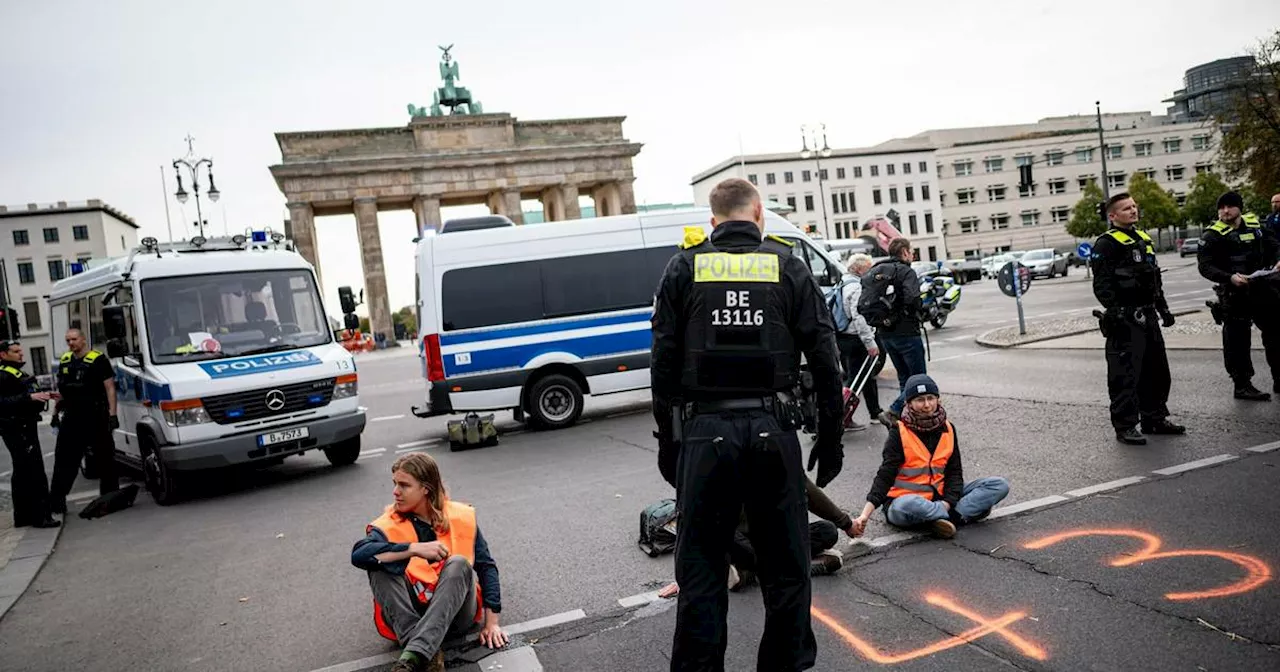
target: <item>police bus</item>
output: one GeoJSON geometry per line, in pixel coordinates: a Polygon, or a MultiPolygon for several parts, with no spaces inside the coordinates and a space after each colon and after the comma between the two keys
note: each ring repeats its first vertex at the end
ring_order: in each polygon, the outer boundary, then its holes
{"type": "Polygon", "coordinates": [[[95,263],[56,283],[49,298],[54,352],[64,350],[60,342],[67,328],[82,329],[91,347],[108,355],[114,368],[119,426],[115,436],[117,460],[141,471],[152,497],[163,506],[178,500],[180,480],[194,471],[234,465],[267,465],[319,448],[335,466],[355,463],[366,418],[359,401],[355,359],[334,339],[312,267],[278,234],[267,230],[221,239],[194,238],[180,243],[162,244],[149,237],[127,255],[95,263]]]}
{"type": "MultiPolygon", "coordinates": [[[[429,231],[419,240],[416,253],[417,318],[422,373],[426,381],[426,404],[411,409],[419,417],[511,409],[516,420],[547,429],[571,426],[581,416],[584,395],[601,395],[649,388],[650,323],[654,294],[663,271],[690,226],[710,236],[712,212],[705,206],[518,226],[501,216],[446,222],[439,234],[429,231]]],[[[804,259],[823,288],[836,286],[845,272],[837,260],[784,218],[766,210],[765,232],[792,243],[792,253],[804,259]]]]}

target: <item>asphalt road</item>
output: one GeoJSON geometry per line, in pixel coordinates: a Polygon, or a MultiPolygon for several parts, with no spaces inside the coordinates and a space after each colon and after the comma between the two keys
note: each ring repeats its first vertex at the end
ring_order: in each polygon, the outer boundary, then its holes
{"type": "MultiPolygon", "coordinates": [[[[93,522],[71,517],[53,555],[29,591],[0,623],[0,669],[189,670],[312,670],[393,650],[372,629],[367,581],[349,562],[350,547],[390,499],[390,466],[399,451],[426,450],[437,458],[453,496],[478,506],[480,524],[501,568],[505,624],[581,609],[592,616],[614,612],[621,598],[656,589],[671,579],[671,556],[650,560],[635,547],[639,511],[673,492],[659,477],[646,392],[593,399],[580,426],[555,432],[521,432],[505,412],[497,417],[508,431],[495,448],[452,453],[443,439],[445,419],[419,420],[408,413],[423,391],[418,360],[407,353],[378,353],[360,358],[361,396],[371,420],[362,440],[366,453],[355,466],[334,469],[317,453],[262,472],[209,475],[182,505],[159,508],[144,494],[132,509],[93,522]]],[[[932,332],[932,371],[959,432],[968,477],[996,474],[1010,478],[1013,504],[1273,440],[1280,435],[1280,416],[1274,405],[1234,402],[1217,352],[1173,352],[1175,379],[1171,408],[1192,430],[1187,437],[1160,440],[1143,449],[1117,446],[1110,433],[1100,351],[986,350],[972,343],[980,331],[1017,322],[1013,302],[988,283],[966,285],[961,306],[946,328],[932,332]]],[[[875,427],[846,437],[846,469],[828,492],[849,510],[861,507],[886,431],[875,427]]],[[[1035,284],[1025,300],[1029,318],[1089,311],[1094,304],[1083,273],[1035,284]]],[[[1176,256],[1167,263],[1166,286],[1174,304],[1202,302],[1209,291],[1186,259],[1179,268],[1176,256]]],[[[648,645],[656,651],[669,650],[669,629],[648,645]]],[[[886,401],[894,384],[888,370],[880,381],[886,401]]],[[[72,491],[93,491],[95,484],[81,480],[72,491]]],[[[878,523],[867,536],[888,534],[878,523]]]]}

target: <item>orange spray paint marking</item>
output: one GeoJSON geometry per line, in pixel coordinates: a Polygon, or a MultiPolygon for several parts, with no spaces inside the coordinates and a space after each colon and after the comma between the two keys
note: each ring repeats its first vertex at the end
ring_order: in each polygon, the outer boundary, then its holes
{"type": "Polygon", "coordinates": [[[881,664],[894,664],[931,655],[966,644],[989,634],[999,634],[1026,655],[1037,660],[1046,660],[1048,656],[1044,649],[1008,630],[1007,626],[1026,617],[1026,612],[1011,612],[995,619],[990,619],[969,610],[942,596],[930,594],[925,596],[928,603],[941,607],[975,622],[978,626],[954,636],[917,649],[897,654],[885,654],[847,628],[840,622],[817,607],[811,607],[811,614],[834,632],[866,659],[881,664]]]}
{"type": "Polygon", "coordinates": [[[1226,551],[1207,549],[1191,549],[1171,551],[1159,551],[1163,541],[1154,535],[1141,531],[1117,529],[1098,529],[1094,530],[1078,530],[1055,534],[1023,545],[1028,549],[1041,549],[1060,542],[1079,537],[1098,536],[1128,537],[1144,542],[1144,548],[1136,553],[1122,555],[1110,560],[1108,564],[1114,567],[1125,567],[1146,561],[1185,557],[1214,557],[1231,562],[1246,570],[1246,577],[1237,582],[1216,588],[1198,591],[1165,593],[1165,597],[1171,601],[1200,599],[1231,596],[1254,590],[1272,578],[1271,568],[1264,562],[1253,556],[1226,551]]]}

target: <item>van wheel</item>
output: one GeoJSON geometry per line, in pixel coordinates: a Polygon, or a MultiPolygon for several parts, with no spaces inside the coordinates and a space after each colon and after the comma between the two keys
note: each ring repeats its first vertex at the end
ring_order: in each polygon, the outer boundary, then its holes
{"type": "Polygon", "coordinates": [[[539,429],[557,429],[573,425],[581,415],[583,406],[583,397],[580,386],[570,377],[559,374],[551,374],[538,379],[533,385],[528,396],[529,409],[528,413],[530,424],[539,429]]]}
{"type": "Polygon", "coordinates": [[[326,456],[332,465],[337,466],[346,466],[355,463],[358,458],[361,451],[361,437],[358,435],[351,438],[330,446],[323,449],[326,456]]]}
{"type": "Polygon", "coordinates": [[[161,506],[169,506],[179,501],[176,472],[167,467],[161,458],[159,450],[152,438],[140,435],[138,439],[143,458],[143,468],[144,482],[154,501],[161,506]]]}

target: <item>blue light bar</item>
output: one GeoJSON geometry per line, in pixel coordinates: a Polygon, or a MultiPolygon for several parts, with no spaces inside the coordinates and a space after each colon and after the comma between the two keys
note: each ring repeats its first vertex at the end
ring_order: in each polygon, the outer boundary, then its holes
{"type": "Polygon", "coordinates": [[[323,395],[318,394],[314,394],[308,396],[308,402],[312,404],[323,403],[324,399],[323,395]]]}
{"type": "Polygon", "coordinates": [[[267,242],[267,235],[265,231],[252,231],[252,241],[256,243],[263,243],[267,242]]]}
{"type": "Polygon", "coordinates": [[[85,268],[84,264],[76,262],[72,262],[70,265],[70,274],[75,275],[84,272],[85,268]]]}

